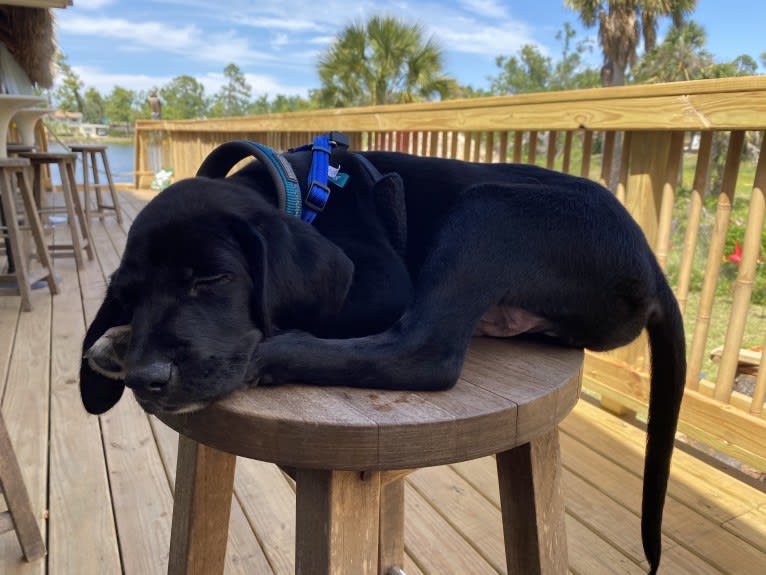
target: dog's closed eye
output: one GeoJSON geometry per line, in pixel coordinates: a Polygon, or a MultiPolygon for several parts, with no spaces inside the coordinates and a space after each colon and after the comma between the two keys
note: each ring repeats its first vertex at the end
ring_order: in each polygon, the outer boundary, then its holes
{"type": "Polygon", "coordinates": [[[190,295],[194,296],[202,292],[209,290],[213,290],[229,283],[233,280],[232,274],[227,273],[223,273],[209,276],[194,278],[190,291],[190,295]]]}

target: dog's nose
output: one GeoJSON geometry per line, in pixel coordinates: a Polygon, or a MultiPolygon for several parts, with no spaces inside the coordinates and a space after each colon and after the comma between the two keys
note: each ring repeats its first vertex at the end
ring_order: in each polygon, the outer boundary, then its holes
{"type": "Polygon", "coordinates": [[[171,381],[173,374],[173,366],[171,362],[156,361],[138,366],[135,366],[127,371],[125,382],[126,386],[134,390],[141,390],[156,393],[162,392],[171,381]]]}

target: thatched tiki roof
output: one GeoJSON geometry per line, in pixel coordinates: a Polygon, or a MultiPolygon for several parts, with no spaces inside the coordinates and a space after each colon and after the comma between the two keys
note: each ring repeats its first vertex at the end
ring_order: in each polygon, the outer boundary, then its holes
{"type": "Polygon", "coordinates": [[[50,9],[45,8],[0,4],[0,39],[32,82],[43,88],[49,88],[53,84],[56,53],[56,46],[54,32],[54,19],[50,9]]]}

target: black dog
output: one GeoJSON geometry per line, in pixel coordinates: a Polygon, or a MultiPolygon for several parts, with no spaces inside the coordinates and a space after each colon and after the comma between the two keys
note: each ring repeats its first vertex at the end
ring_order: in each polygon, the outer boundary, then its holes
{"type": "MultiPolygon", "coordinates": [[[[644,548],[653,574],[659,565],[662,512],[685,373],[684,333],[677,303],[640,229],[609,191],[590,181],[527,165],[478,164],[389,153],[352,154],[336,148],[330,161],[349,177],[343,190],[334,185],[329,202],[312,225],[282,211],[273,169],[291,168],[305,182],[313,156],[309,150],[285,154],[275,162],[255,162],[229,178],[196,177],[178,182],[155,197],[134,220],[120,266],[112,278],[104,302],[86,336],[80,383],[83,402],[89,413],[102,413],[114,405],[127,385],[147,412],[196,410],[232,390],[259,383],[291,381],[409,390],[444,390],[456,382],[472,335],[508,336],[525,333],[573,346],[605,351],[628,343],[647,327],[651,344],[652,374],[642,518],[644,548]]],[[[225,174],[231,162],[216,171],[209,162],[203,173],[225,174]]]]}

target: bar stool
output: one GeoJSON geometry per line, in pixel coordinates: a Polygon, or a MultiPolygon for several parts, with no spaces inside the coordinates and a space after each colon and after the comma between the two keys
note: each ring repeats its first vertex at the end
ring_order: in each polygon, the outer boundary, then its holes
{"type": "Polygon", "coordinates": [[[45,242],[43,229],[35,203],[29,176],[30,160],[22,158],[6,158],[0,160],[0,225],[0,230],[5,240],[8,272],[0,275],[0,283],[13,282],[13,287],[0,286],[0,291],[8,291],[21,296],[22,309],[29,312],[32,308],[31,295],[31,285],[44,279],[47,283],[51,294],[57,294],[58,290],[54,277],[51,258],[45,242]],[[21,232],[25,227],[31,231],[35,243],[37,256],[41,269],[31,274],[27,266],[30,255],[24,248],[21,232]],[[24,226],[20,226],[16,198],[17,184],[21,195],[24,226]]]}
{"type": "Polygon", "coordinates": [[[159,419],[180,433],[168,575],[200,573],[211,575],[223,573],[236,455],[276,463],[296,479],[296,573],[318,575],[385,575],[401,572],[404,556],[404,476],[417,468],[459,462],[496,454],[508,574],[564,575],[568,569],[558,425],[578,401],[583,351],[514,340],[477,339],[471,344],[460,378],[452,389],[440,392],[408,392],[293,384],[253,388],[235,393],[199,411],[182,414],[158,413],[159,419]]]}
{"type": "Polygon", "coordinates": [[[72,250],[77,266],[81,268],[84,264],[81,251],[85,250],[89,260],[94,260],[94,254],[88,221],[82,207],[76,185],[75,172],[76,154],[68,152],[23,152],[19,156],[30,161],[34,171],[34,193],[39,213],[47,215],[65,213],[71,236],[71,244],[53,244],[49,246],[51,250],[72,250]],[[60,173],[64,202],[64,207],[44,205],[42,190],[43,175],[42,171],[43,165],[57,165],[60,173]]]}
{"type": "Polygon", "coordinates": [[[90,217],[91,206],[89,193],[91,188],[95,191],[96,209],[100,218],[103,222],[105,210],[113,210],[118,223],[122,223],[122,215],[110,168],[106,151],[108,146],[93,144],[74,144],[69,146],[72,152],[81,154],[84,198],[86,215],[90,217]],[[105,186],[111,194],[112,205],[104,204],[102,198],[101,191],[105,186]],[[101,183],[99,178],[98,161],[99,156],[107,179],[107,183],[101,183]],[[89,167],[93,178],[93,183],[90,182],[89,167]]]}

